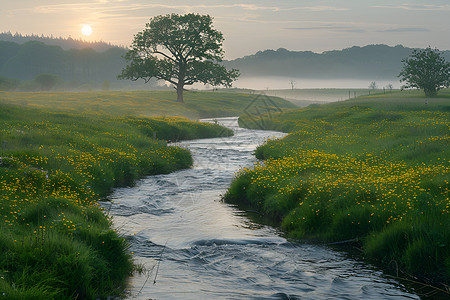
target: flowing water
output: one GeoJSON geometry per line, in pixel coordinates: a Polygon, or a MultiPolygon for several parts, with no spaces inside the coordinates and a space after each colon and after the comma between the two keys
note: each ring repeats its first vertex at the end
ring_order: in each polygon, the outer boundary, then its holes
{"type": "Polygon", "coordinates": [[[293,243],[287,240],[276,230],[268,226],[258,225],[249,220],[242,211],[221,201],[221,196],[227,189],[236,171],[243,167],[250,167],[257,161],[252,154],[254,149],[268,137],[281,137],[285,134],[277,132],[250,130],[238,128],[236,118],[225,118],[218,121],[236,132],[233,137],[187,141],[177,144],[191,150],[195,162],[193,168],[164,175],[151,176],[139,181],[135,187],[117,189],[111,197],[112,203],[109,209],[116,227],[129,239],[136,261],[144,265],[146,272],[131,279],[130,299],[373,299],[420,299],[415,295],[410,293],[399,283],[372,267],[325,246],[293,243]]]}

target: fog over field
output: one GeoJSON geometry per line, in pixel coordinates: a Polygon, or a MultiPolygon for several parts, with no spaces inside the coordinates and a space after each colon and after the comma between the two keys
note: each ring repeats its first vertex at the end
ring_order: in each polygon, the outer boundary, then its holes
{"type": "Polygon", "coordinates": [[[298,78],[269,76],[267,77],[240,77],[233,85],[235,88],[245,88],[257,90],[292,89],[291,81],[293,81],[293,85],[295,89],[309,89],[316,88],[314,89],[330,88],[345,89],[352,88],[367,89],[372,81],[376,82],[378,88],[382,89],[390,84],[396,89],[400,88],[401,83],[397,80],[378,80],[346,79],[314,79],[298,78]]]}

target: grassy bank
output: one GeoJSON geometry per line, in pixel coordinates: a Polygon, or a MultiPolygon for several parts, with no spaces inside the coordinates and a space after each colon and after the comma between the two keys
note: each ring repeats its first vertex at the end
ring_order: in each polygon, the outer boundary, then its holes
{"type": "MultiPolygon", "coordinates": [[[[449,285],[450,281],[450,107],[450,91],[442,91],[439,98],[429,99],[427,105],[419,92],[397,92],[387,95],[375,95],[322,105],[312,105],[306,108],[273,115],[261,119],[258,126],[289,132],[288,136],[279,140],[270,140],[256,150],[256,157],[266,160],[252,169],[241,170],[224,197],[226,201],[249,205],[276,220],[291,237],[303,239],[319,239],[333,242],[350,241],[360,243],[367,257],[397,271],[401,270],[413,276],[439,284],[449,285]]],[[[248,121],[249,116],[245,116],[240,120],[242,124],[256,124],[248,121]]]]}
{"type": "MultiPolygon", "coordinates": [[[[243,114],[258,96],[253,94],[228,92],[210,92],[196,91],[185,92],[183,104],[177,103],[176,92],[160,91],[131,91],[127,92],[115,91],[105,91],[103,92],[40,92],[36,93],[16,92],[0,92],[0,101],[5,103],[18,104],[24,107],[41,108],[48,110],[78,113],[123,115],[146,116],[160,116],[164,115],[188,117],[192,119],[237,116],[243,114]]],[[[270,101],[268,106],[277,110],[296,107],[292,103],[277,97],[269,97],[270,101]]]]}
{"type": "MultiPolygon", "coordinates": [[[[132,117],[116,114],[94,114],[80,113],[69,107],[62,113],[62,106],[54,112],[37,108],[29,102],[25,105],[0,104],[0,296],[9,299],[95,299],[123,293],[127,278],[133,270],[133,264],[124,239],[111,229],[111,221],[95,203],[117,186],[132,185],[134,181],[145,175],[165,173],[191,166],[192,160],[189,151],[178,147],[167,147],[165,140],[172,140],[231,135],[231,131],[214,124],[205,124],[178,117],[158,117],[154,118],[132,117]]],[[[126,103],[114,104],[126,110],[126,103]]],[[[107,105],[100,110],[107,110],[107,105]]]]}

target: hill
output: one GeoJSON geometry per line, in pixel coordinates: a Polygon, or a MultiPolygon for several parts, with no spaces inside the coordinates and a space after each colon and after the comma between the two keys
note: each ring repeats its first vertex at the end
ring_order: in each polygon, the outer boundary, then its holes
{"type": "Polygon", "coordinates": [[[76,80],[82,82],[110,80],[117,80],[116,77],[125,65],[125,61],[122,56],[127,52],[122,48],[111,48],[102,52],[98,52],[90,48],[65,50],[58,46],[47,45],[42,42],[32,41],[21,44],[10,42],[0,41],[0,76],[25,80],[30,80],[39,74],[46,73],[60,76],[63,80],[70,81],[76,80]]]}
{"type": "MultiPolygon", "coordinates": [[[[280,76],[297,78],[320,79],[335,79],[340,78],[377,80],[381,79],[386,80],[396,79],[402,67],[402,59],[410,55],[413,49],[405,47],[400,45],[393,47],[385,45],[368,45],[363,47],[356,46],[341,50],[336,50],[324,52],[319,54],[309,51],[291,51],[281,48],[277,50],[270,50],[260,51],[253,55],[243,57],[225,63],[227,67],[239,69],[242,77],[280,76]]],[[[450,51],[444,51],[443,53],[447,60],[450,60],[450,51]]]]}
{"type": "MultiPolygon", "coordinates": [[[[5,90],[15,90],[18,83],[10,82],[11,77],[18,80],[32,80],[37,75],[45,73],[57,75],[67,83],[62,89],[74,89],[70,83],[75,81],[74,86],[82,84],[95,82],[98,90],[103,81],[107,80],[115,83],[115,89],[118,83],[116,77],[127,64],[123,57],[128,49],[116,47],[107,44],[103,45],[105,50],[94,50],[97,44],[68,39],[56,39],[34,36],[23,37],[19,35],[12,40],[24,42],[0,41],[0,78],[0,89],[5,90]],[[81,48],[64,49],[73,44],[81,48]],[[42,41],[24,41],[35,38],[42,41]],[[11,88],[2,88],[2,84],[11,88]],[[62,45],[49,45],[49,43],[62,45]]],[[[401,46],[392,47],[385,45],[370,45],[362,47],[355,46],[350,48],[319,53],[308,51],[291,51],[284,49],[259,51],[255,54],[230,61],[223,62],[226,67],[240,70],[241,78],[258,77],[260,83],[262,77],[279,77],[313,79],[354,79],[371,81],[376,80],[398,80],[397,76],[402,68],[402,60],[410,55],[413,49],[401,46]]],[[[143,82],[120,81],[120,85],[140,84],[143,82]]],[[[443,51],[443,56],[450,60],[450,51],[443,51]]],[[[156,79],[144,87],[156,87],[156,79]]],[[[20,88],[20,90],[34,90],[31,88],[20,88]]]]}

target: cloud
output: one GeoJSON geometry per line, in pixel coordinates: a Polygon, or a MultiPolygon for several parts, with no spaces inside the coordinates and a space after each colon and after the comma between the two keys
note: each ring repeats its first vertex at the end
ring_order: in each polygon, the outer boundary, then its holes
{"type": "Polygon", "coordinates": [[[426,28],[391,28],[393,29],[380,30],[377,32],[397,32],[401,33],[410,32],[430,32],[430,30],[426,28]]]}
{"type": "MultiPolygon", "coordinates": [[[[204,11],[222,18],[226,15],[226,19],[239,19],[238,21],[249,23],[267,23],[274,20],[261,15],[268,13],[274,14],[280,12],[298,11],[313,12],[333,11],[335,12],[348,10],[347,8],[330,6],[300,6],[278,5],[279,2],[271,2],[275,5],[261,5],[257,2],[253,3],[241,3],[243,2],[229,4],[201,2],[193,1],[186,4],[187,2],[180,1],[152,3],[142,0],[97,0],[90,2],[85,0],[80,2],[73,0],[67,0],[67,2],[42,5],[30,6],[22,8],[18,8],[10,11],[12,15],[16,13],[31,13],[34,15],[49,15],[47,14],[60,15],[70,13],[78,15],[89,16],[91,20],[109,19],[134,20],[151,18],[152,15],[172,12],[179,13],[185,13],[199,11],[204,11]],[[252,12],[256,14],[252,16],[247,15],[252,12]]],[[[298,20],[282,20],[274,23],[294,23],[298,20]]]]}
{"type": "Polygon", "coordinates": [[[283,29],[292,30],[326,30],[343,29],[347,27],[343,27],[327,26],[320,26],[318,27],[297,27],[285,28],[283,29]]]}
{"type": "Polygon", "coordinates": [[[302,10],[309,11],[345,11],[349,10],[348,8],[328,6],[305,6],[289,7],[283,8],[275,6],[259,6],[251,4],[233,4],[229,5],[197,5],[192,7],[211,8],[241,8],[245,10],[260,10],[283,11],[302,10]]]}
{"type": "Polygon", "coordinates": [[[342,32],[358,33],[366,33],[367,31],[362,29],[358,29],[354,28],[356,29],[349,29],[337,30],[335,31],[342,32]]]}
{"type": "Polygon", "coordinates": [[[88,2],[40,5],[33,7],[29,7],[17,9],[14,11],[32,11],[36,13],[53,13],[70,10],[81,10],[86,11],[100,9],[102,10],[113,11],[118,9],[123,10],[133,10],[157,8],[174,9],[185,11],[191,11],[195,9],[231,9],[235,8],[244,10],[255,11],[270,11],[275,12],[296,10],[315,11],[345,11],[349,8],[326,6],[302,6],[290,7],[268,6],[262,6],[255,4],[238,3],[232,4],[176,4],[154,3],[145,3],[133,2],[129,0],[98,0],[96,1],[88,2]],[[106,3],[108,6],[104,7],[106,3]]]}
{"type": "Polygon", "coordinates": [[[345,26],[318,26],[314,27],[293,27],[285,28],[283,29],[289,30],[304,31],[321,30],[325,30],[337,32],[347,32],[362,33],[366,32],[365,30],[356,28],[353,28],[345,26]]]}
{"type": "Polygon", "coordinates": [[[398,9],[408,10],[419,11],[450,11],[450,6],[449,4],[439,5],[428,5],[424,4],[422,5],[403,3],[405,4],[397,5],[376,5],[371,7],[377,8],[398,9]]]}
{"type": "Polygon", "coordinates": [[[304,6],[306,7],[301,7],[287,8],[283,10],[294,10],[292,9],[299,10],[318,11],[347,11],[350,9],[342,7],[324,6],[304,6]]]}

